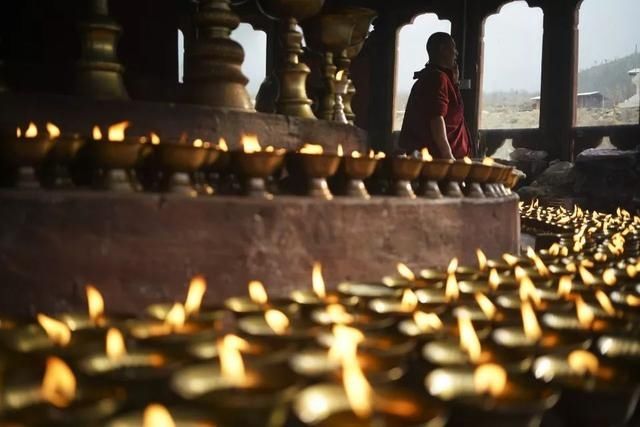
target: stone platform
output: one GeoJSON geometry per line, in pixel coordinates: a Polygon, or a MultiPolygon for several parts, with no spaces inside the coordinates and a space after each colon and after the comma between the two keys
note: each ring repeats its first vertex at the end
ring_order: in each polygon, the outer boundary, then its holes
{"type": "Polygon", "coordinates": [[[210,303],[219,302],[230,295],[243,294],[250,279],[261,279],[272,294],[283,293],[295,287],[309,286],[312,261],[322,261],[325,278],[330,288],[344,278],[375,279],[394,271],[396,262],[402,261],[415,268],[446,264],[452,256],[459,256],[464,264],[475,262],[475,249],[480,246],[490,257],[518,250],[520,233],[517,196],[498,199],[405,200],[383,197],[366,201],[344,198],[327,201],[298,197],[281,197],[268,201],[237,197],[188,198],[153,194],[126,195],[83,191],[55,192],[2,190],[0,196],[0,313],[32,314],[38,311],[55,312],[84,306],[84,284],[95,283],[103,293],[108,311],[136,312],[152,302],[185,298],[188,277],[199,272],[207,276],[209,287],[205,300],[210,303]]]}

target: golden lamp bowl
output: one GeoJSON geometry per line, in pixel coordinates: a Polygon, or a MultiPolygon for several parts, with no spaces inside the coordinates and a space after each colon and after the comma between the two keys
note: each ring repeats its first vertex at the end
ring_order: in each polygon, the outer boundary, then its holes
{"type": "Polygon", "coordinates": [[[377,15],[375,11],[371,9],[362,7],[348,6],[339,9],[339,13],[346,15],[354,19],[355,25],[351,39],[352,46],[354,46],[362,43],[368,34],[371,23],[377,15]]]}
{"type": "Polygon", "coordinates": [[[437,159],[432,160],[424,162],[422,170],[421,175],[424,179],[432,181],[442,181],[446,177],[449,170],[454,162],[453,160],[437,159]]]}
{"type": "Polygon", "coordinates": [[[319,52],[329,51],[330,52],[342,51],[352,44],[352,35],[355,25],[355,21],[353,17],[347,15],[331,13],[327,14],[323,13],[305,21],[303,26],[306,44],[313,50],[319,52]]]}
{"type": "Polygon", "coordinates": [[[520,176],[512,171],[507,178],[506,184],[508,188],[513,189],[517,184],[519,182],[520,176]]]}
{"type": "Polygon", "coordinates": [[[334,175],[337,171],[340,164],[341,157],[336,154],[317,154],[295,153],[289,153],[286,158],[287,171],[293,176],[304,176],[310,178],[326,178],[334,175]]]}
{"type": "Polygon", "coordinates": [[[55,144],[55,140],[51,140],[47,137],[25,138],[18,138],[14,136],[10,136],[0,143],[0,163],[4,164],[11,167],[36,166],[42,162],[55,144]]]}
{"type": "Polygon", "coordinates": [[[166,143],[154,146],[154,151],[159,167],[165,171],[170,172],[182,172],[191,173],[199,170],[213,153],[218,153],[202,147],[195,147],[190,145],[166,143]]]}
{"type": "Polygon", "coordinates": [[[471,164],[460,160],[456,160],[456,161],[452,163],[447,175],[446,180],[456,182],[461,182],[465,180],[469,173],[471,169],[471,164]]]}
{"type": "Polygon", "coordinates": [[[472,163],[468,176],[466,178],[467,181],[477,183],[486,183],[491,173],[491,166],[486,165],[479,163],[472,163]]]}
{"type": "Polygon", "coordinates": [[[62,135],[55,140],[54,148],[50,151],[49,155],[52,161],[60,165],[67,165],[73,160],[86,141],[80,134],[71,134],[67,135],[62,135]]]}
{"type": "Polygon", "coordinates": [[[143,147],[138,138],[127,138],[123,141],[89,140],[85,147],[88,157],[94,166],[104,169],[132,169],[138,161],[143,147]]]}
{"type": "Polygon", "coordinates": [[[500,183],[506,185],[508,181],[509,177],[514,169],[513,167],[503,167],[502,173],[501,174],[498,178],[498,183],[500,183]]]}
{"type": "Polygon", "coordinates": [[[290,17],[300,21],[315,15],[319,13],[324,3],[324,0],[259,0],[257,3],[262,12],[266,15],[273,18],[286,18],[290,17]]]}
{"type": "Polygon", "coordinates": [[[263,151],[251,153],[246,153],[242,151],[235,151],[231,153],[231,160],[233,169],[240,175],[245,177],[266,178],[273,174],[282,164],[284,160],[284,153],[277,151],[269,152],[263,151]]]}
{"type": "Polygon", "coordinates": [[[491,167],[491,171],[487,180],[488,183],[496,183],[501,176],[503,172],[503,169],[507,169],[502,166],[492,165],[491,167]]]}
{"type": "Polygon", "coordinates": [[[375,172],[378,161],[378,159],[367,157],[362,157],[356,158],[349,156],[343,158],[343,162],[342,162],[346,176],[350,179],[362,180],[370,177],[375,172]]]}
{"type": "Polygon", "coordinates": [[[422,160],[409,157],[393,157],[391,160],[391,170],[392,178],[396,180],[407,181],[411,181],[415,179],[420,175],[423,165],[422,160]]]}

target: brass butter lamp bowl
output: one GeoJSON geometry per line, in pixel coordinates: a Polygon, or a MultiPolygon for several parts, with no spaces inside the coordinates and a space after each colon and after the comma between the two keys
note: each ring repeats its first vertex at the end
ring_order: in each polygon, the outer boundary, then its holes
{"type": "Polygon", "coordinates": [[[328,186],[326,179],[332,176],[337,172],[341,159],[337,154],[328,153],[314,154],[296,152],[287,154],[286,161],[287,170],[294,180],[301,178],[307,180],[307,194],[312,197],[330,200],[334,198],[328,186]]]}
{"type": "Polygon", "coordinates": [[[446,177],[446,184],[445,195],[448,197],[459,198],[463,197],[463,194],[460,185],[467,177],[471,169],[471,163],[468,163],[461,160],[457,160],[452,163],[446,177]]]}
{"type": "Polygon", "coordinates": [[[54,146],[54,140],[50,139],[48,135],[38,135],[34,137],[27,137],[22,135],[12,134],[6,134],[2,139],[2,143],[0,143],[0,164],[8,173],[7,184],[21,189],[34,189],[40,187],[36,174],[36,170],[44,161],[47,155],[54,146]]]}
{"type": "Polygon", "coordinates": [[[423,167],[423,163],[421,159],[404,156],[396,156],[389,159],[391,175],[394,182],[393,190],[393,194],[399,197],[406,198],[415,199],[416,197],[410,182],[417,179],[423,167]]]}
{"type": "Polygon", "coordinates": [[[154,147],[154,153],[158,166],[162,173],[161,177],[160,188],[163,191],[195,197],[198,193],[191,178],[193,174],[197,172],[208,158],[215,155],[218,152],[208,150],[202,146],[196,146],[188,144],[170,143],[160,143],[154,147]]]}
{"type": "Polygon", "coordinates": [[[428,161],[424,162],[421,175],[422,178],[419,193],[420,196],[430,199],[438,199],[443,197],[437,182],[444,180],[454,160],[438,159],[428,161]]]}
{"type": "Polygon", "coordinates": [[[135,188],[132,182],[133,177],[131,172],[138,162],[143,145],[140,141],[140,138],[130,137],[126,137],[123,141],[89,140],[84,148],[92,168],[92,185],[95,189],[125,192],[133,192],[135,188]]]}
{"type": "Polygon", "coordinates": [[[68,188],[73,187],[69,168],[79,151],[87,140],[81,135],[77,133],[71,134],[63,134],[55,140],[55,144],[49,153],[44,166],[43,183],[44,187],[61,188],[68,188]]]}
{"type": "Polygon", "coordinates": [[[231,152],[231,160],[233,169],[244,181],[244,189],[246,196],[269,199],[273,198],[273,194],[268,191],[266,181],[282,164],[284,160],[284,150],[279,149],[272,151],[262,151],[249,153],[242,151],[235,151],[231,152]]]}
{"type": "Polygon", "coordinates": [[[363,181],[372,176],[376,169],[378,159],[369,157],[362,157],[344,156],[342,163],[342,169],[347,179],[346,188],[346,195],[352,197],[364,199],[370,199],[370,196],[363,181]]]}
{"type": "Polygon", "coordinates": [[[466,183],[468,184],[467,197],[474,198],[485,198],[484,192],[482,190],[481,184],[486,183],[491,173],[491,166],[480,163],[474,162],[471,166],[468,176],[466,178],[466,183]]]}

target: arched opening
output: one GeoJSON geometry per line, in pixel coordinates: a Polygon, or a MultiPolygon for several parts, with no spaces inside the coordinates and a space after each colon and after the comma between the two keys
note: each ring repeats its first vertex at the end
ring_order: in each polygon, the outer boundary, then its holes
{"type": "Polygon", "coordinates": [[[583,0],[579,10],[579,37],[576,112],[576,126],[607,126],[639,123],[640,101],[640,53],[638,49],[640,42],[640,27],[637,23],[637,18],[640,14],[640,3],[636,0],[609,0],[605,2],[596,0],[583,0]],[[610,31],[604,28],[616,29],[610,31]]]}
{"type": "Polygon", "coordinates": [[[524,1],[513,1],[503,6],[497,14],[489,16],[484,23],[482,90],[480,104],[480,129],[515,129],[538,128],[540,117],[540,94],[542,55],[543,13],[540,8],[532,8],[524,1]]]}
{"type": "Polygon", "coordinates": [[[428,56],[426,50],[426,42],[431,35],[436,32],[451,33],[451,22],[447,20],[440,20],[436,14],[430,13],[416,16],[412,23],[404,26],[399,30],[397,48],[396,73],[394,103],[394,115],[393,130],[396,131],[401,129],[403,119],[407,101],[414,82],[413,76],[414,72],[421,70],[428,61],[428,56]]]}
{"type": "Polygon", "coordinates": [[[266,74],[267,46],[267,36],[265,32],[254,29],[249,23],[241,23],[231,34],[231,38],[242,45],[245,54],[244,61],[242,65],[242,71],[249,80],[247,89],[255,106],[255,98],[258,92],[260,85],[265,78],[266,74]]]}
{"type": "Polygon", "coordinates": [[[177,42],[178,48],[177,52],[178,60],[178,82],[183,84],[184,72],[184,34],[179,28],[177,31],[177,42]]]}

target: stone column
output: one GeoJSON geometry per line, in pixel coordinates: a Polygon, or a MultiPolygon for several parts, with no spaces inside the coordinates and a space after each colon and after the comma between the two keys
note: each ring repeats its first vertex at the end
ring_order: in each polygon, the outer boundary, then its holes
{"type": "Polygon", "coordinates": [[[577,6],[578,0],[569,0],[565,1],[540,1],[544,14],[544,23],[540,117],[540,125],[545,143],[544,149],[549,152],[551,158],[557,158],[570,161],[573,157],[573,134],[572,129],[575,123],[575,107],[577,88],[577,27],[578,23],[577,6]]]}
{"type": "Polygon", "coordinates": [[[375,52],[371,61],[373,65],[371,71],[371,96],[368,113],[368,129],[371,145],[376,151],[390,149],[390,140],[393,127],[395,74],[397,26],[393,20],[389,19],[389,14],[380,13],[379,17],[374,23],[374,29],[369,38],[369,43],[375,44],[370,51],[375,52]]]}

